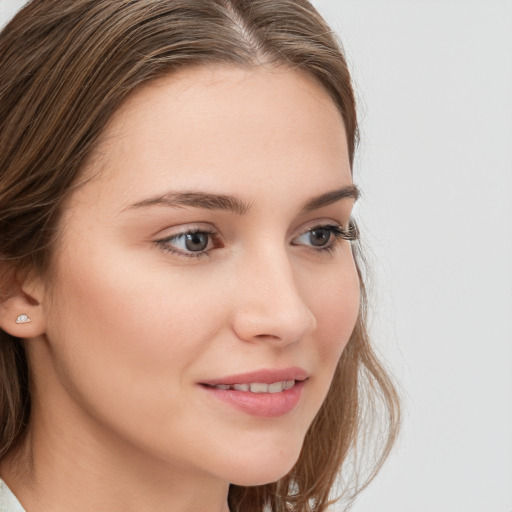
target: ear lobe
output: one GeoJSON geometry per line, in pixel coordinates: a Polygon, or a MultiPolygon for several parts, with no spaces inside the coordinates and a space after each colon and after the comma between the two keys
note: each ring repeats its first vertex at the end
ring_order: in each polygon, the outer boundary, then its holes
{"type": "Polygon", "coordinates": [[[34,338],[44,333],[46,329],[46,322],[40,287],[32,283],[27,283],[26,292],[17,282],[11,289],[8,297],[3,300],[0,304],[0,328],[12,336],[20,338],[34,338]]]}

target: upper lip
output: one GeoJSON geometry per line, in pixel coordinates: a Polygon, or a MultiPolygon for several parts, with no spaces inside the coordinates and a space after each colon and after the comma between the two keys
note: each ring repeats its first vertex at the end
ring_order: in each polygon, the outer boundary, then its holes
{"type": "Polygon", "coordinates": [[[261,383],[270,384],[278,382],[294,380],[299,381],[306,380],[309,376],[307,371],[299,367],[289,367],[291,368],[275,369],[263,369],[240,374],[231,375],[204,381],[200,383],[209,386],[242,384],[249,383],[261,383]]]}

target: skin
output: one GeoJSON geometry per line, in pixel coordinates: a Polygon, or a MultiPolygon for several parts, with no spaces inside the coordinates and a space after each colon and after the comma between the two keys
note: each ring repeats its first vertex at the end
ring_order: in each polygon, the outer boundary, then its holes
{"type": "Polygon", "coordinates": [[[25,336],[33,377],[33,416],[27,444],[1,461],[0,472],[28,511],[199,511],[226,512],[229,483],[256,485],[274,481],[286,474],[297,460],[307,430],[325,398],[337,363],[354,327],[359,307],[359,285],[350,242],[327,232],[330,252],[311,245],[311,228],[335,224],[347,230],[354,199],[344,198],[317,209],[303,210],[303,205],[311,198],[352,184],[344,127],[340,113],[324,89],[305,74],[281,68],[260,67],[253,69],[223,67],[187,69],[149,84],[137,92],[116,112],[84,174],[92,178],[69,196],[63,214],[52,282],[29,278],[22,287],[32,323],[6,327],[25,336]],[[254,417],[211,397],[198,383],[206,380],[267,368],[284,368],[298,366],[309,372],[300,403],[290,413],[274,418],[254,417]],[[235,196],[247,206],[245,213],[195,207],[158,204],[133,206],[156,196],[177,191],[197,191],[235,196]],[[191,257],[178,234],[191,229],[216,231],[203,256],[191,257]],[[30,454],[29,473],[15,473],[13,461],[30,454]]]}

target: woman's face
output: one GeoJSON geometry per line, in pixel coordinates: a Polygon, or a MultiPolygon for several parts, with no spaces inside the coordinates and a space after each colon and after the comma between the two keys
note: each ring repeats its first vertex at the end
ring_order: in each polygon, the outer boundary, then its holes
{"type": "Polygon", "coordinates": [[[354,328],[359,306],[359,285],[348,230],[354,195],[342,117],[326,92],[310,78],[294,70],[262,68],[246,70],[228,67],[189,69],[149,84],[130,97],[112,119],[86,171],[92,178],[74,192],[65,204],[50,300],[44,302],[47,325],[45,343],[30,350],[36,361],[35,379],[46,411],[57,411],[69,432],[80,432],[81,443],[109,450],[134,450],[173,468],[184,468],[242,485],[262,484],[282,477],[297,460],[306,432],[325,397],[340,356],[354,328]]]}

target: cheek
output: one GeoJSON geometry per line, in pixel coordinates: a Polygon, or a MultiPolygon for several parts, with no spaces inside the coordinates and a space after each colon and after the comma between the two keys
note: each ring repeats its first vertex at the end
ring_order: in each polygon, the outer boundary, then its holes
{"type": "MultiPolygon", "coordinates": [[[[162,265],[156,265],[151,261],[131,255],[126,251],[119,251],[105,247],[98,251],[74,250],[73,258],[60,264],[57,286],[59,303],[52,309],[58,314],[63,308],[67,313],[65,319],[72,318],[74,323],[72,332],[91,332],[109,338],[112,344],[128,347],[133,344],[145,352],[150,348],[165,347],[169,339],[179,339],[195,330],[198,335],[205,324],[194,322],[198,305],[203,309],[208,306],[201,300],[205,291],[183,276],[162,265]]],[[[61,322],[62,318],[56,320],[55,325],[61,322]]]]}
{"type": "Polygon", "coordinates": [[[105,250],[99,260],[91,254],[60,265],[60,273],[57,277],[55,300],[50,313],[48,336],[52,345],[51,359],[59,389],[64,390],[64,394],[56,394],[57,404],[78,412],[77,417],[101,426],[133,446],[142,447],[146,453],[157,453],[165,458],[202,459],[189,448],[191,435],[211,437],[216,434],[202,434],[196,429],[202,424],[201,409],[196,405],[193,382],[199,362],[208,363],[213,340],[220,337],[219,332],[225,324],[225,304],[211,300],[206,281],[195,284],[181,273],[150,271],[139,262],[114,258],[105,250]],[[162,441],[161,432],[169,432],[169,439],[162,441]]]}
{"type": "Polygon", "coordinates": [[[354,261],[350,259],[338,272],[322,283],[314,297],[313,309],[317,322],[317,333],[319,342],[318,347],[320,357],[325,361],[329,362],[333,371],[354,329],[359,312],[360,304],[360,283],[354,261]]]}

